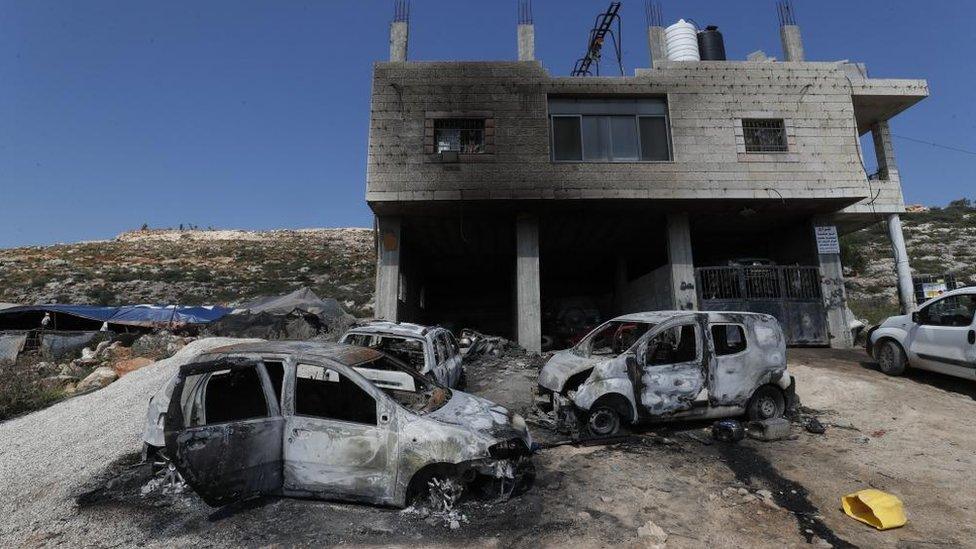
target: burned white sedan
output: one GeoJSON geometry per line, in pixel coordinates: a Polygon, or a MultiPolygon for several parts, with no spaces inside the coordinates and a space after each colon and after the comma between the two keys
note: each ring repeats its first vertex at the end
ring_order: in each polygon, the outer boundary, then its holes
{"type": "Polygon", "coordinates": [[[745,413],[752,419],[768,419],[782,415],[795,399],[795,383],[786,369],[785,340],[780,326],[773,316],[755,313],[721,312],[660,311],[627,315],[608,321],[595,329],[573,348],[556,353],[541,370],[538,383],[540,396],[548,397],[561,422],[572,425],[582,421],[591,434],[601,436],[615,434],[623,425],[655,420],[728,417],[745,413]]]}
{"type": "Polygon", "coordinates": [[[260,495],[281,495],[357,501],[404,507],[413,495],[422,493],[432,478],[497,479],[514,489],[530,465],[532,439],[522,418],[484,399],[447,388],[420,375],[396,359],[371,349],[338,344],[295,342],[243,343],[210,351],[180,368],[179,374],[151,403],[146,439],[150,446],[161,444],[159,426],[163,426],[166,453],[189,485],[209,504],[216,506],[260,495]]]}

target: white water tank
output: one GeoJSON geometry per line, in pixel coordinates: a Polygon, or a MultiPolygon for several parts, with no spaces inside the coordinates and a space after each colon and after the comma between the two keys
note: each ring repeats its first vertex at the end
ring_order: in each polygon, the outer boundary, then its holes
{"type": "Polygon", "coordinates": [[[665,29],[665,35],[667,59],[670,61],[700,61],[700,54],[697,35],[697,30],[694,24],[681,20],[665,29]]]}

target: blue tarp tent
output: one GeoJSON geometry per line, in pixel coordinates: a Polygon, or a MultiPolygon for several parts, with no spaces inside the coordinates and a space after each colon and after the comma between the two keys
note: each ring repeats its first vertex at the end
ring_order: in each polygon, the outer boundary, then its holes
{"type": "MultiPolygon", "coordinates": [[[[20,306],[0,310],[0,320],[33,314],[51,313],[61,315],[68,315],[101,323],[149,327],[161,327],[169,325],[204,324],[218,319],[229,313],[232,309],[215,306],[200,307],[178,306],[136,305],[112,307],[85,305],[48,304],[44,305],[20,306]]],[[[37,328],[37,325],[23,327],[26,329],[37,328]]]]}

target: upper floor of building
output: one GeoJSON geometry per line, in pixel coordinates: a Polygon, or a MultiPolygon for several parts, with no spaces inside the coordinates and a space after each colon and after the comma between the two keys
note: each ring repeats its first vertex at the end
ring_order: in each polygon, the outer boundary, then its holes
{"type": "MultiPolygon", "coordinates": [[[[904,204],[887,121],[928,95],[926,81],[869,78],[865,66],[846,62],[770,61],[658,61],[628,77],[553,77],[531,54],[531,35],[519,28],[520,61],[480,62],[412,62],[406,60],[406,27],[399,21],[391,33],[391,61],[376,63],[373,74],[366,200],[374,206],[391,203],[448,200],[604,199],[738,199],[827,200],[846,212],[901,212],[904,204]],[[862,151],[860,136],[873,132],[874,150],[862,151]],[[876,158],[879,170],[865,169],[865,154],[876,158]]],[[[799,33],[784,35],[784,47],[796,47],[799,33]]],[[[649,32],[652,52],[655,48],[653,32],[649,32]]]]}

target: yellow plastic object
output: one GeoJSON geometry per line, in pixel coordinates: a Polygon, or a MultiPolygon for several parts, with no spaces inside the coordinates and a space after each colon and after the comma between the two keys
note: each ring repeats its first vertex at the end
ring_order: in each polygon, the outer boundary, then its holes
{"type": "Polygon", "coordinates": [[[901,500],[894,495],[875,489],[866,489],[842,497],[842,505],[845,512],[848,516],[881,530],[885,530],[900,527],[906,524],[907,520],[901,500]]]}

